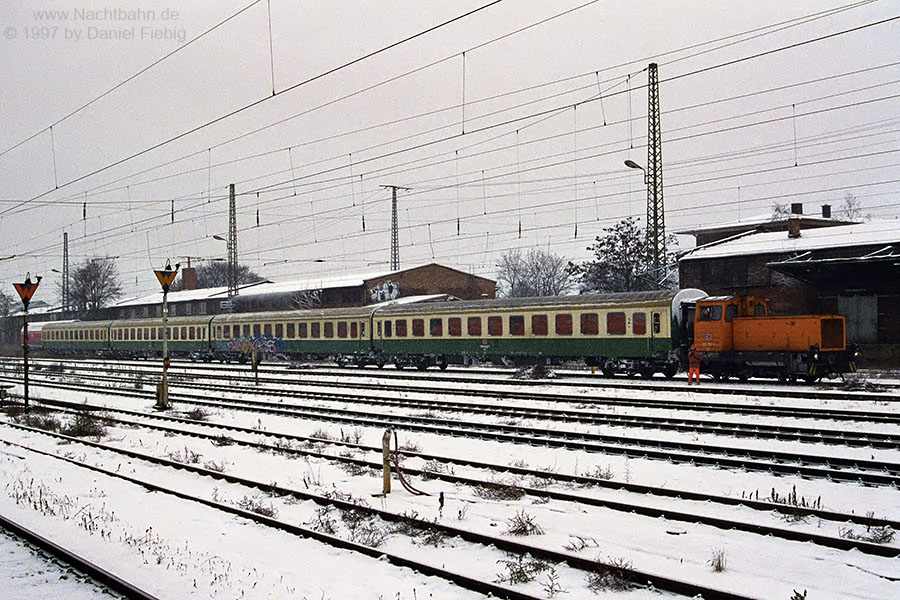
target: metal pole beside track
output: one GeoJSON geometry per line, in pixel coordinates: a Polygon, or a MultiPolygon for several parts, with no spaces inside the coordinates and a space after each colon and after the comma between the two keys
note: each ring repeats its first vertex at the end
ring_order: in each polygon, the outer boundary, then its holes
{"type": "Polygon", "coordinates": [[[162,379],[158,387],[157,394],[157,403],[154,408],[161,409],[169,409],[167,372],[169,366],[168,347],[167,343],[169,334],[167,325],[168,321],[168,316],[167,295],[171,284],[175,278],[180,265],[176,263],[174,271],[167,260],[165,268],[161,270],[154,271],[162,287],[163,295],[162,315],[163,319],[162,338],[162,352],[163,364],[162,379]]]}

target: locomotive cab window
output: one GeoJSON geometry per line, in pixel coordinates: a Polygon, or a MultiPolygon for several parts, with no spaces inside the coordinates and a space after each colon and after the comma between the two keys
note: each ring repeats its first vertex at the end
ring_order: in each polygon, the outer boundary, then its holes
{"type": "Polygon", "coordinates": [[[533,336],[544,336],[548,335],[548,320],[547,315],[532,315],[531,323],[533,336]]]}
{"type": "Polygon", "coordinates": [[[736,304],[730,304],[725,307],[725,321],[730,322],[737,316],[738,308],[736,304]]]}
{"type": "Polygon", "coordinates": [[[698,321],[718,321],[722,319],[722,305],[713,305],[711,306],[704,306],[700,308],[698,321]]]}

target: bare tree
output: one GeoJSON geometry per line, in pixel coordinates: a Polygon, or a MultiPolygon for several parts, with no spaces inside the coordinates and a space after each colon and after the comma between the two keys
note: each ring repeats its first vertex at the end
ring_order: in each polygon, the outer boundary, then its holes
{"type": "Polygon", "coordinates": [[[83,318],[97,315],[104,308],[123,295],[115,262],[109,258],[91,258],[75,267],[70,277],[69,295],[70,309],[83,318]]]}
{"type": "MultiPolygon", "coordinates": [[[[212,261],[196,268],[197,288],[228,287],[228,266],[227,262],[212,261]]],[[[238,285],[252,283],[265,280],[264,278],[252,271],[245,265],[237,264],[237,281],[238,285]]],[[[183,278],[179,278],[170,289],[173,291],[180,291],[184,289],[183,278]]]]}
{"type": "Polygon", "coordinates": [[[791,207],[786,204],[777,202],[773,204],[772,220],[778,220],[782,218],[787,217],[791,214],[791,207]]]}
{"type": "MultiPolygon", "coordinates": [[[[670,285],[667,281],[657,281],[662,274],[652,273],[648,261],[649,251],[644,230],[638,227],[638,219],[630,216],[611,227],[603,229],[606,235],[597,237],[595,242],[589,249],[595,254],[595,259],[578,265],[570,263],[569,270],[577,279],[582,292],[618,292],[651,290],[670,285]]],[[[677,247],[677,240],[671,235],[666,240],[667,248],[677,247]]],[[[666,265],[675,264],[675,256],[673,252],[667,252],[666,265]]]]}
{"type": "Polygon", "coordinates": [[[872,217],[869,215],[863,215],[862,212],[859,199],[852,193],[848,191],[844,194],[841,207],[837,212],[841,215],[843,219],[850,221],[856,221],[867,220],[872,217]]]}
{"type": "Polygon", "coordinates": [[[0,291],[0,317],[5,317],[14,311],[15,304],[15,300],[13,296],[2,291],[0,291]]]}
{"type": "Polygon", "coordinates": [[[497,264],[498,270],[497,278],[499,295],[509,297],[548,296],[560,295],[573,289],[574,285],[573,275],[569,272],[567,259],[537,248],[533,248],[524,255],[518,250],[512,250],[503,255],[497,264]]]}
{"type": "Polygon", "coordinates": [[[323,289],[314,289],[312,290],[306,290],[295,293],[291,298],[291,307],[298,309],[306,309],[317,308],[322,305],[322,299],[323,289]]]}

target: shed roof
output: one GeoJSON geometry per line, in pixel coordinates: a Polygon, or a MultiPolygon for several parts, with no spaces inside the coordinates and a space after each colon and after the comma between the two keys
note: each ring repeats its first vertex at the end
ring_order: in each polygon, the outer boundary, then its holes
{"type": "Polygon", "coordinates": [[[751,233],[728,240],[713,243],[692,249],[680,258],[680,261],[754,255],[783,255],[832,248],[867,247],[900,243],[900,220],[895,219],[832,227],[802,230],[800,237],[794,238],[789,237],[786,232],[763,232],[751,233]]]}

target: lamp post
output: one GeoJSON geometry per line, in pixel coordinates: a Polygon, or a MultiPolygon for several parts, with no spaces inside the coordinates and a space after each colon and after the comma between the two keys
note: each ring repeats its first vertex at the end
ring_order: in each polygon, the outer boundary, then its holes
{"type": "Polygon", "coordinates": [[[168,317],[167,296],[169,289],[177,274],[178,269],[180,265],[176,263],[174,270],[167,259],[165,268],[161,270],[155,270],[154,272],[162,287],[163,293],[163,306],[162,310],[163,324],[162,346],[163,368],[162,379],[157,391],[157,403],[154,408],[161,409],[169,409],[168,396],[168,390],[167,373],[170,361],[168,355],[167,342],[169,334],[167,325],[168,317]]]}
{"type": "Polygon", "coordinates": [[[23,376],[24,390],[23,397],[25,410],[28,410],[29,398],[28,355],[29,350],[28,327],[28,307],[31,299],[41,280],[41,276],[37,276],[35,282],[31,281],[30,273],[28,273],[24,282],[13,284],[21,299],[23,304],[23,376]]]}

